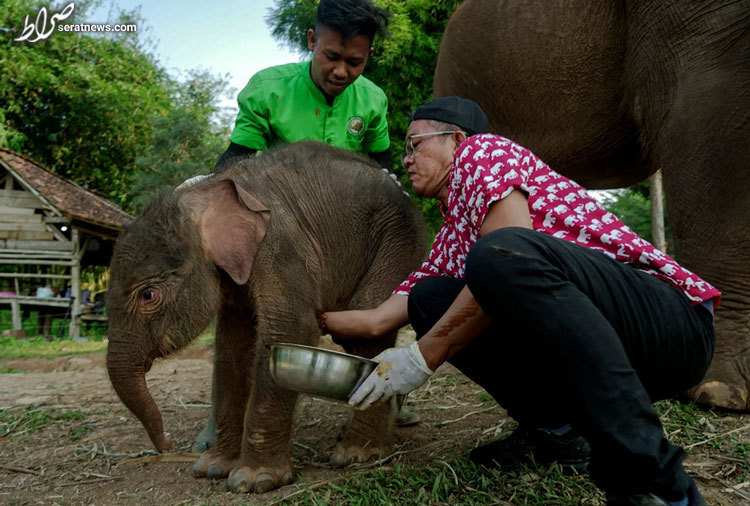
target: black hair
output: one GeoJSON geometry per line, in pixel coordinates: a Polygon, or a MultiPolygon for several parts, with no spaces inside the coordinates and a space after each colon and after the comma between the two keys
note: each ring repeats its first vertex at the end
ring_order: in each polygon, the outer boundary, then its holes
{"type": "Polygon", "coordinates": [[[376,34],[385,37],[387,33],[388,19],[389,15],[387,11],[373,4],[371,0],[321,0],[318,7],[315,27],[316,31],[322,28],[337,29],[340,33],[344,41],[357,35],[366,35],[373,42],[376,34]]]}

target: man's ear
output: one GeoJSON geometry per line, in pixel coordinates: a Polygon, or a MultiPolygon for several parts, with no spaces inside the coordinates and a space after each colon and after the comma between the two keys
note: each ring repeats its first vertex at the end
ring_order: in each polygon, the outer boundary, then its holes
{"type": "Polygon", "coordinates": [[[310,51],[314,51],[315,47],[316,39],[316,34],[314,29],[309,29],[307,33],[308,48],[310,51]]]}
{"type": "Polygon", "coordinates": [[[458,147],[463,141],[467,139],[467,134],[463,131],[459,130],[454,133],[451,136],[454,142],[454,149],[453,147],[454,154],[458,147]]]}
{"type": "Polygon", "coordinates": [[[245,285],[249,279],[256,253],[267,232],[270,219],[270,212],[265,205],[230,179],[224,179],[214,184],[206,185],[191,193],[189,203],[197,216],[196,220],[203,247],[214,264],[223,270],[239,285],[245,285]]]}

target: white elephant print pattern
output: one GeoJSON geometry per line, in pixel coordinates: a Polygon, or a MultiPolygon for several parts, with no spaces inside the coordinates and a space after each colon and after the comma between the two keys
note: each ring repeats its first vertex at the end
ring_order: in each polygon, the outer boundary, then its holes
{"type": "Polygon", "coordinates": [[[441,205],[444,222],[436,237],[426,262],[399,286],[394,293],[407,295],[417,281],[425,277],[440,275],[463,279],[466,256],[470,248],[479,238],[479,230],[491,204],[504,198],[516,189],[526,193],[533,229],[596,250],[618,261],[627,263],[667,281],[684,292],[691,301],[697,303],[721,296],[717,289],[677,263],[670,257],[636,234],[616,217],[605,209],[582,187],[575,182],[553,171],[530,151],[508,139],[492,134],[483,134],[470,137],[460,145],[454,158],[449,181],[448,211],[441,205]]]}

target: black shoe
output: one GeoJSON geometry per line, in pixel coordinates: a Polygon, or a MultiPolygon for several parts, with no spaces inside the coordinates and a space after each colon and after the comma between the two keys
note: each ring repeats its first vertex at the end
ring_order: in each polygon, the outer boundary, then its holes
{"type": "Polygon", "coordinates": [[[402,407],[396,415],[395,422],[397,427],[410,427],[419,424],[421,421],[421,417],[418,413],[410,411],[402,407]]]}
{"type": "Polygon", "coordinates": [[[548,430],[540,428],[529,429],[520,425],[511,435],[504,439],[473,449],[468,457],[476,464],[488,467],[509,467],[523,463],[529,463],[533,462],[539,465],[546,465],[556,461],[567,472],[574,472],[580,474],[587,472],[589,462],[590,448],[588,443],[583,437],[573,430],[562,436],[556,435],[548,430]]]}
{"type": "MultiPolygon", "coordinates": [[[[653,494],[640,494],[628,496],[620,496],[607,494],[607,506],[669,506],[670,502],[653,494]]],[[[699,492],[694,482],[691,477],[689,487],[686,493],[688,500],[688,506],[707,506],[707,504],[699,492]]]]}

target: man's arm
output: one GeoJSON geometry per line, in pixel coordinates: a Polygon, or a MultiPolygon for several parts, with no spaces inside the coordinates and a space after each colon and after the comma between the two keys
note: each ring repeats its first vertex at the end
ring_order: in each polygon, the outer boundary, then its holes
{"type": "Polygon", "coordinates": [[[367,310],[354,310],[323,313],[319,315],[319,325],[338,339],[374,339],[380,337],[389,332],[408,324],[408,297],[394,294],[376,308],[367,310]]]}
{"type": "Polygon", "coordinates": [[[387,169],[390,173],[393,169],[393,160],[392,155],[389,149],[386,149],[385,151],[374,153],[368,153],[368,156],[375,161],[382,168],[387,169]]]}
{"type": "MultiPolygon", "coordinates": [[[[431,329],[416,343],[409,347],[399,348],[390,348],[373,359],[380,362],[378,367],[350,397],[349,404],[358,409],[366,409],[373,404],[396,394],[406,394],[422,385],[430,376],[435,369],[471,342],[490,325],[491,321],[483,312],[466,285],[445,313],[431,329]]],[[[514,191],[505,198],[491,204],[480,229],[481,236],[503,227],[515,227],[533,228],[525,195],[519,191],[514,191]]]]}
{"type": "Polygon", "coordinates": [[[236,162],[242,159],[255,155],[257,151],[230,141],[228,148],[225,151],[219,158],[211,172],[213,175],[221,172],[229,166],[232,162],[236,162]]]}

